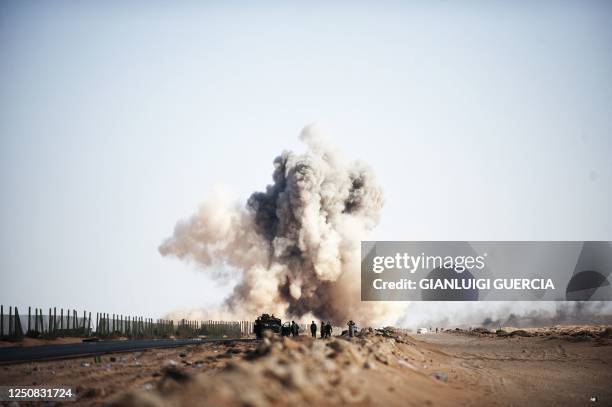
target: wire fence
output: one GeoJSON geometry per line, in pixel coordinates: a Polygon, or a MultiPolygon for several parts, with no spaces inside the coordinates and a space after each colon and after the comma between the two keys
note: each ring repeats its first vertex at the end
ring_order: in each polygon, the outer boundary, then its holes
{"type": "Polygon", "coordinates": [[[183,320],[177,321],[119,314],[97,313],[93,316],[91,312],[84,311],[81,313],[74,310],[53,307],[48,309],[46,313],[40,308],[28,307],[27,313],[20,313],[17,307],[8,306],[8,310],[0,304],[0,340],[19,341],[25,337],[40,338],[74,337],[122,338],[157,338],[180,337],[241,338],[253,335],[253,321],[219,321],[213,320],[203,321],[183,320]]]}

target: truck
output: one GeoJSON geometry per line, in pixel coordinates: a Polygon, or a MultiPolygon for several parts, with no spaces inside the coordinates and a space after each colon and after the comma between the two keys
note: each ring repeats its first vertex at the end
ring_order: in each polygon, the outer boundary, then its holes
{"type": "Polygon", "coordinates": [[[279,318],[274,317],[274,315],[267,314],[263,314],[255,320],[254,327],[254,331],[258,339],[262,339],[265,331],[270,331],[274,334],[280,335],[282,326],[279,318]]]}

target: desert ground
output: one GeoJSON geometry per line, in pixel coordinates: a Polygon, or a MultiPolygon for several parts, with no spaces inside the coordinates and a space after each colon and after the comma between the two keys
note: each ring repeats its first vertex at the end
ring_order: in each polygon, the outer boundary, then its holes
{"type": "Polygon", "coordinates": [[[496,332],[455,330],[437,334],[415,334],[392,328],[362,330],[355,338],[340,337],[314,340],[306,336],[295,338],[272,337],[248,343],[208,344],[105,355],[98,359],[93,357],[0,366],[0,385],[75,385],[78,399],[76,405],[153,406],[207,405],[216,406],[319,405],[392,406],[421,405],[441,406],[584,405],[612,405],[612,328],[574,326],[518,330],[506,329],[496,332]]]}

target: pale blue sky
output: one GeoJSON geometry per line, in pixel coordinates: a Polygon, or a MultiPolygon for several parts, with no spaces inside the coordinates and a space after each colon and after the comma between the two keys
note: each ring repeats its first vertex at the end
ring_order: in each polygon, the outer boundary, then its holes
{"type": "Polygon", "coordinates": [[[188,217],[213,188],[224,185],[240,200],[269,183],[273,158],[285,148],[301,150],[297,137],[303,125],[317,121],[345,157],[362,159],[374,168],[388,201],[374,238],[446,240],[612,240],[612,3],[604,1],[546,2],[401,2],[283,2],[57,2],[3,1],[0,5],[0,303],[23,306],[53,306],[158,316],[172,309],[218,303],[231,288],[218,286],[191,266],[159,256],[157,248],[179,218],[188,217]]]}

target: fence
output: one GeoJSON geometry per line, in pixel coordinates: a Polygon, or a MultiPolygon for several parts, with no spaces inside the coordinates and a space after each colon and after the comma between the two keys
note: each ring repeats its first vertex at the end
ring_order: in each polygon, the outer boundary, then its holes
{"type": "Polygon", "coordinates": [[[29,306],[27,315],[20,314],[17,307],[9,307],[6,316],[4,306],[0,305],[0,336],[9,339],[20,339],[27,335],[35,337],[46,336],[79,336],[88,335],[91,331],[91,315],[88,316],[84,311],[82,318],[75,310],[67,310],[65,315],[63,308],[57,315],[57,309],[49,310],[48,314],[44,315],[42,309],[34,308],[34,314],[29,306]]]}
{"type": "Polygon", "coordinates": [[[140,338],[161,338],[174,336],[183,337],[202,336],[216,338],[226,337],[230,338],[245,337],[253,335],[253,321],[200,321],[182,320],[177,323],[171,320],[146,318],[138,316],[130,316],[119,314],[96,313],[94,320],[92,314],[85,311],[81,314],[74,310],[68,310],[53,308],[49,308],[47,314],[43,314],[43,309],[28,307],[27,316],[20,314],[17,307],[8,307],[8,314],[5,314],[5,307],[0,305],[0,339],[9,340],[20,340],[25,336],[40,338],[71,337],[87,337],[94,336],[104,338],[117,337],[140,338]]]}
{"type": "MultiPolygon", "coordinates": [[[[8,315],[6,307],[0,305],[0,340],[6,340],[13,341],[20,340],[25,336],[36,338],[79,337],[120,338],[120,337],[137,338],[193,337],[200,336],[211,338],[231,338],[248,337],[254,334],[254,323],[250,321],[222,321],[210,320],[206,321],[182,320],[178,321],[148,318],[118,314],[98,313],[94,316],[91,312],[59,309],[55,307],[49,308],[47,313],[43,314],[43,309],[28,307],[27,315],[19,313],[18,307],[8,307],[8,315]]],[[[310,335],[310,324],[298,322],[301,335],[310,335]]],[[[317,324],[318,332],[321,324],[317,324]]],[[[334,327],[334,331],[342,330],[334,327]]]]}

